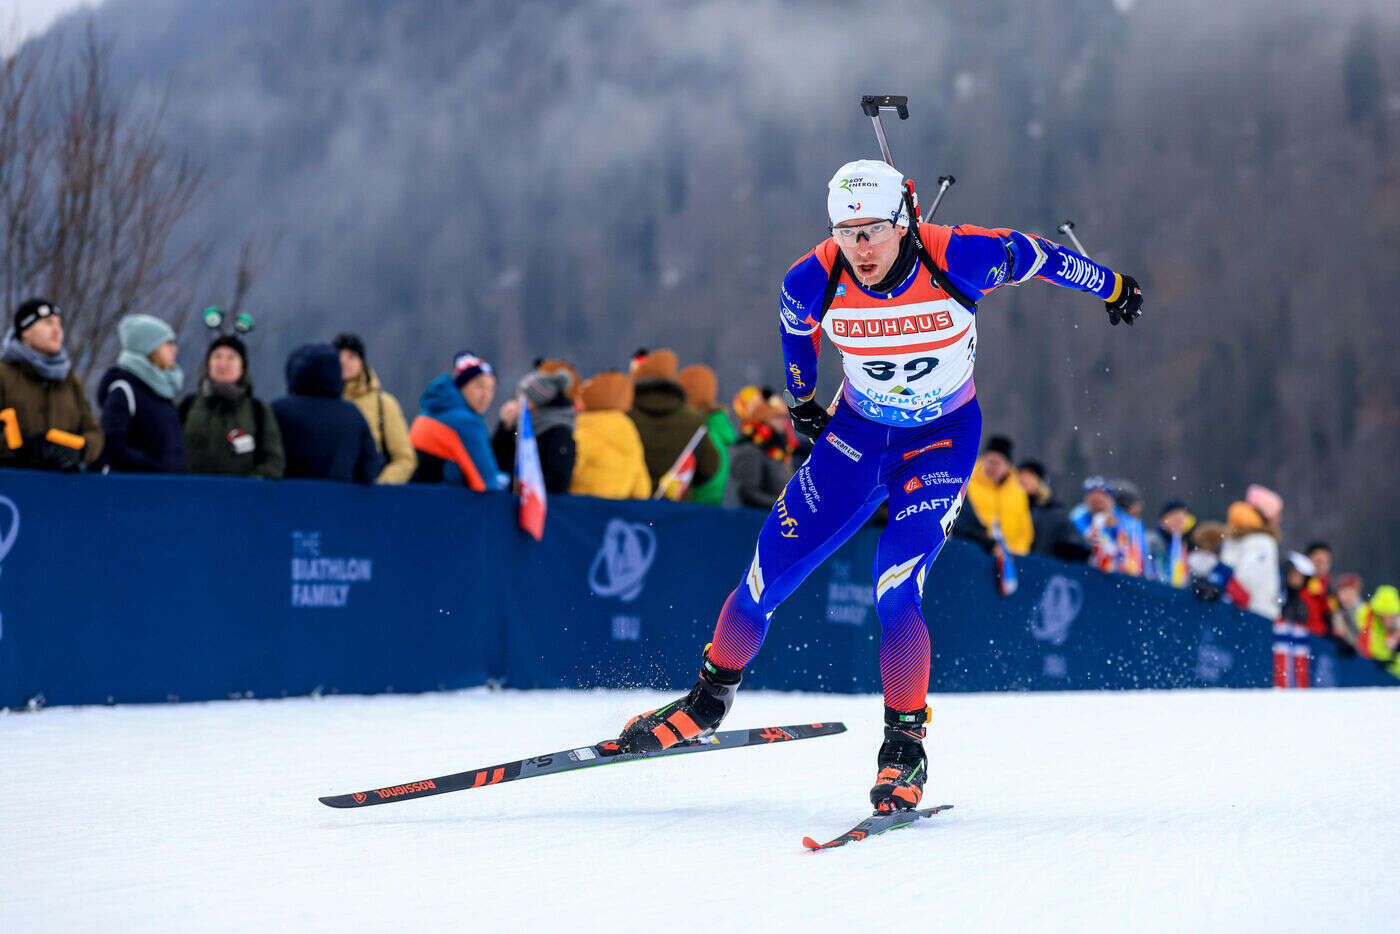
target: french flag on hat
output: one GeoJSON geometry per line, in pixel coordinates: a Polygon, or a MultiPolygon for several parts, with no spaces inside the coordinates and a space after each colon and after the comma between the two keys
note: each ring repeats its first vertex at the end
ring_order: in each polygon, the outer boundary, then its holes
{"type": "Polygon", "coordinates": [[[542,539],[546,514],[546,495],[536,438],[533,429],[529,407],[522,395],[519,399],[519,415],[515,467],[515,476],[520,499],[518,518],[520,527],[534,537],[537,541],[542,539]]]}

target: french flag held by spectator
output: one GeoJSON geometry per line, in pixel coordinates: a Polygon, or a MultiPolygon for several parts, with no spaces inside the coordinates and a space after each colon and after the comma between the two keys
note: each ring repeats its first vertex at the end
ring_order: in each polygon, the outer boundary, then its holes
{"type": "Polygon", "coordinates": [[[515,469],[515,478],[517,482],[520,500],[518,519],[520,526],[538,541],[542,539],[546,513],[546,494],[536,439],[531,421],[529,408],[523,396],[519,400],[519,417],[515,469]]]}

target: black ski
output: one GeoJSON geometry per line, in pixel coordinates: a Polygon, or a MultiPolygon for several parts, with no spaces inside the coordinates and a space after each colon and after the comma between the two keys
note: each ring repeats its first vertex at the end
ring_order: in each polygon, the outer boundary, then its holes
{"type": "Polygon", "coordinates": [[[828,843],[820,844],[810,837],[804,837],[803,844],[806,848],[813,851],[845,845],[850,842],[857,842],[871,836],[878,835],[890,830],[900,829],[941,812],[951,809],[953,805],[941,805],[936,807],[916,810],[900,810],[883,814],[878,813],[862,821],[849,831],[828,843]]]}
{"type": "Polygon", "coordinates": [[[624,752],[615,740],[458,773],[350,794],[319,797],[321,803],[334,808],[355,808],[423,797],[597,766],[716,750],[768,744],[839,734],[846,730],[844,723],[814,723],[809,724],[742,730],[722,731],[654,753],[624,752]]]}

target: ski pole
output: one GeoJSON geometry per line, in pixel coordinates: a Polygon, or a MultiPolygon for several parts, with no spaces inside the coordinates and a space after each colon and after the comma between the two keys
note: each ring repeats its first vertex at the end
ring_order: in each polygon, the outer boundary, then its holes
{"type": "Polygon", "coordinates": [[[1056,229],[1062,234],[1068,237],[1078,252],[1086,258],[1091,258],[1074,232],[1075,226],[1073,220],[1066,220],[1056,229]]]}
{"type": "MultiPolygon", "coordinates": [[[[861,110],[870,118],[885,162],[895,168],[881,118],[881,111],[894,111],[902,121],[908,118],[909,114],[906,95],[863,95],[861,99],[861,110]]],[[[938,177],[939,188],[926,214],[921,209],[911,180],[906,180],[905,185],[908,190],[914,213],[913,221],[931,221],[945,193],[956,180],[951,174],[938,177]]]]}
{"type": "Polygon", "coordinates": [[[861,106],[863,112],[870,117],[885,162],[894,168],[894,163],[882,124],[880,115],[882,110],[894,110],[902,121],[908,119],[907,95],[862,95],[861,106]]]}

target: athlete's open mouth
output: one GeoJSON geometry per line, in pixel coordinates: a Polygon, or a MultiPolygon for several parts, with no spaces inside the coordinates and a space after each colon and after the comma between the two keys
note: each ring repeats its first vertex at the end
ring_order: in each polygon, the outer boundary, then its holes
{"type": "Polygon", "coordinates": [[[876,268],[876,264],[872,263],[864,263],[856,265],[857,270],[862,277],[868,277],[873,274],[876,268]]]}

